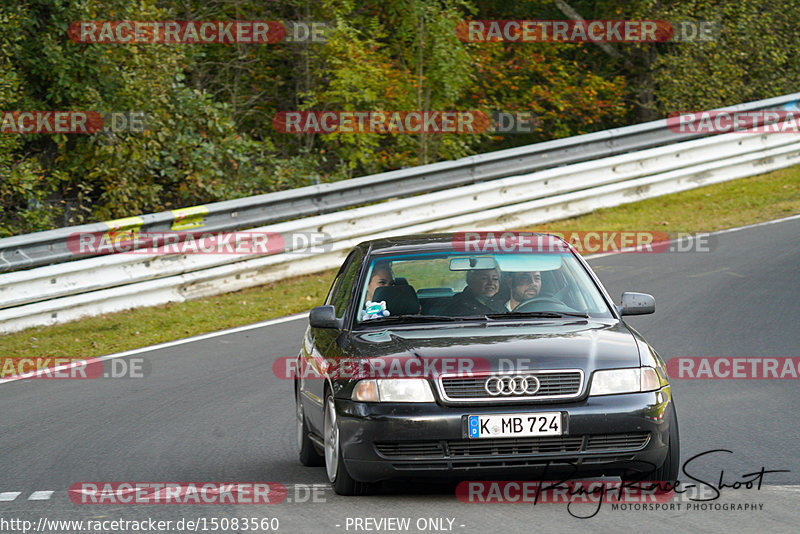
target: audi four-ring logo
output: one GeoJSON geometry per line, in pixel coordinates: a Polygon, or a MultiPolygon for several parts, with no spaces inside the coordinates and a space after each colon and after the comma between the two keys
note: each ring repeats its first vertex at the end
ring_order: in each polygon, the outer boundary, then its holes
{"type": "Polygon", "coordinates": [[[537,393],[540,387],[540,383],[536,376],[532,375],[508,375],[504,376],[494,376],[487,379],[484,386],[487,393],[491,396],[497,396],[502,395],[506,396],[515,395],[533,395],[537,393]]]}

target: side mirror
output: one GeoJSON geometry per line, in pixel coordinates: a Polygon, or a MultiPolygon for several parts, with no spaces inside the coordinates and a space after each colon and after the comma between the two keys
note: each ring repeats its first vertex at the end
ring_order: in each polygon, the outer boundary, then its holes
{"type": "Polygon", "coordinates": [[[309,323],[311,327],[320,328],[326,328],[341,329],[341,324],[337,318],[334,306],[330,305],[323,305],[312,308],[309,314],[309,323]]]}
{"type": "Polygon", "coordinates": [[[655,300],[653,296],[649,294],[634,292],[623,292],[621,298],[621,306],[617,307],[621,315],[641,315],[654,313],[655,309],[655,300]]]}

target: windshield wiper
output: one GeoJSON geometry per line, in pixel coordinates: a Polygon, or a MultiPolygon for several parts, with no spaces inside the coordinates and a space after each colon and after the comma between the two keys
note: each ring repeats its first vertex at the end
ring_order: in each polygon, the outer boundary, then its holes
{"type": "Polygon", "coordinates": [[[359,322],[360,325],[378,324],[382,324],[396,320],[401,320],[407,322],[458,322],[475,318],[473,317],[451,316],[433,315],[419,315],[403,314],[401,315],[392,315],[385,317],[380,317],[359,322]]]}
{"type": "Polygon", "coordinates": [[[552,318],[575,317],[587,319],[590,317],[587,312],[566,312],[544,311],[538,311],[536,312],[517,312],[499,313],[487,314],[486,317],[493,319],[515,318],[519,317],[542,318],[552,318]]]}

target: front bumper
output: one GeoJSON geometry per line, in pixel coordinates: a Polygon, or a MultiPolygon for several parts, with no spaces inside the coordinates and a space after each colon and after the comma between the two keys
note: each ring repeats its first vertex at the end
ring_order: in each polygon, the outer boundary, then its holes
{"type": "Polygon", "coordinates": [[[660,466],[665,460],[672,416],[670,390],[669,386],[655,392],[589,397],[581,401],[559,404],[444,406],[434,403],[364,403],[343,399],[336,400],[343,458],[348,471],[354,479],[364,482],[413,477],[462,477],[481,478],[502,476],[525,477],[551,480],[556,477],[632,475],[647,473],[660,466]],[[466,434],[467,415],[498,413],[537,413],[559,411],[563,413],[564,435],[556,437],[487,439],[467,439],[466,434]]]}

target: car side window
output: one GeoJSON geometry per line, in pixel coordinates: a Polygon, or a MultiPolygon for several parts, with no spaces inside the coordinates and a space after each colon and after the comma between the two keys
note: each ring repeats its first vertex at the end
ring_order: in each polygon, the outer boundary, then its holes
{"type": "Polygon", "coordinates": [[[335,307],[337,317],[341,318],[344,316],[358,271],[361,264],[361,254],[360,250],[354,250],[347,259],[345,267],[340,272],[331,295],[329,297],[329,303],[335,307]]]}
{"type": "Polygon", "coordinates": [[[338,286],[344,273],[344,268],[342,267],[336,276],[330,288],[327,296],[324,303],[326,305],[332,305],[333,297],[338,286]]]}

